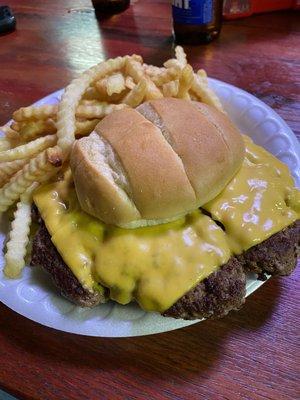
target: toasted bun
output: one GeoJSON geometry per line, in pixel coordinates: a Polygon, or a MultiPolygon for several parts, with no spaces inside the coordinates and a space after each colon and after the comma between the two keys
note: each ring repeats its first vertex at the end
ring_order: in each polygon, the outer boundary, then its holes
{"type": "Polygon", "coordinates": [[[226,115],[205,104],[170,98],[148,101],[135,109],[126,108],[112,113],[100,122],[93,133],[75,143],[71,156],[71,166],[79,202],[83,210],[108,224],[112,224],[124,227],[132,227],[169,221],[184,215],[211,200],[223,189],[239,168],[244,156],[244,144],[239,132],[226,115]]]}

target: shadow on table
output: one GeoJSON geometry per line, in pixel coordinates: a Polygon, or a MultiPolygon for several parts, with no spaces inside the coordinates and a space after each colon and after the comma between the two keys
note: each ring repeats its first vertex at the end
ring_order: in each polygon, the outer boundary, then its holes
{"type": "Polygon", "coordinates": [[[195,374],[207,380],[209,370],[213,368],[228,349],[227,344],[232,339],[231,348],[239,350],[239,346],[243,346],[243,354],[248,354],[247,346],[249,342],[249,354],[252,350],[253,342],[253,332],[264,328],[265,323],[271,318],[273,310],[280,296],[280,280],[273,279],[272,288],[267,287],[272,283],[268,282],[260,290],[248,298],[244,307],[240,311],[231,313],[226,317],[220,320],[209,320],[178,330],[166,333],[142,337],[117,339],[98,338],[79,336],[53,330],[39,325],[20,316],[3,306],[0,307],[0,317],[1,335],[16,348],[20,348],[31,357],[36,357],[53,365],[61,364],[65,368],[71,367],[88,369],[90,374],[102,371],[109,372],[120,370],[129,370],[140,371],[140,375],[147,381],[155,382],[155,380],[190,377],[195,374]]]}
{"type": "Polygon", "coordinates": [[[160,65],[173,55],[174,40],[171,33],[170,26],[165,24],[163,20],[157,16],[156,23],[153,27],[153,21],[149,18],[141,18],[140,12],[135,8],[131,8],[129,11],[103,19],[97,20],[102,47],[107,58],[126,55],[135,53],[144,56],[146,62],[150,62],[155,65],[160,65]]]}

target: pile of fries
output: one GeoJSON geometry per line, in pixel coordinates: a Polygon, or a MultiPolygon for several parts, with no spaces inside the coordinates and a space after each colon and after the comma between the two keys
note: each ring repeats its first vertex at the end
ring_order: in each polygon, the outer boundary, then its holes
{"type": "Polygon", "coordinates": [[[67,86],[59,103],[55,105],[32,106],[21,108],[13,113],[13,122],[0,129],[5,134],[0,139],[0,213],[5,212],[17,202],[6,248],[4,273],[7,277],[16,278],[20,276],[25,264],[25,258],[31,221],[31,205],[33,191],[42,183],[47,181],[58,173],[62,166],[67,164],[72,146],[76,138],[90,134],[101,119],[113,111],[126,107],[136,107],[144,101],[166,97],[172,97],[200,101],[222,110],[220,101],[208,85],[207,75],[204,70],[199,70],[196,74],[188,63],[183,48],[178,46],[175,50],[175,58],[166,61],[162,68],[143,63],[142,57],[137,55],[119,57],[105,61],[86,71],[67,86]]]}

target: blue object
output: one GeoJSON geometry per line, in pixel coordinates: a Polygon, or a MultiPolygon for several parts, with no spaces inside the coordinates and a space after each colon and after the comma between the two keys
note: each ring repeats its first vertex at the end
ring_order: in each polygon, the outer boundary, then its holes
{"type": "Polygon", "coordinates": [[[1,390],[0,391],[0,400],[17,400],[16,398],[6,393],[1,390]]]}
{"type": "Polygon", "coordinates": [[[172,0],[172,6],[173,18],[175,23],[184,24],[196,25],[203,24],[207,24],[213,21],[213,0],[172,0]]]}

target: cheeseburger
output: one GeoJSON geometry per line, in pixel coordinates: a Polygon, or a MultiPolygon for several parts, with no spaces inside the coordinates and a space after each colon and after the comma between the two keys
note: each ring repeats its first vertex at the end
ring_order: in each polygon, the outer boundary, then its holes
{"type": "Polygon", "coordinates": [[[90,135],[75,142],[71,156],[70,169],[64,171],[60,178],[41,187],[34,194],[34,214],[40,225],[33,242],[31,265],[41,265],[49,272],[62,295],[80,306],[91,307],[110,299],[122,304],[136,301],[144,310],[160,312],[163,316],[190,319],[224,316],[231,310],[240,308],[245,299],[247,271],[255,272],[262,280],[268,275],[289,275],[296,265],[300,233],[299,204],[300,197],[286,166],[265,150],[241,134],[225,114],[205,104],[171,98],[148,101],[135,109],[127,108],[113,112],[102,120],[90,135]]]}

